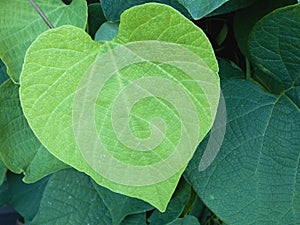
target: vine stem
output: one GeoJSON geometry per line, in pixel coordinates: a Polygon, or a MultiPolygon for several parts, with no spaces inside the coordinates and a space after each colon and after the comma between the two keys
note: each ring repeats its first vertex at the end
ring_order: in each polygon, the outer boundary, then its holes
{"type": "Polygon", "coordinates": [[[43,12],[42,11],[34,1],[35,0],[29,0],[29,1],[31,4],[35,9],[47,25],[50,29],[53,29],[54,27],[43,12]]]}

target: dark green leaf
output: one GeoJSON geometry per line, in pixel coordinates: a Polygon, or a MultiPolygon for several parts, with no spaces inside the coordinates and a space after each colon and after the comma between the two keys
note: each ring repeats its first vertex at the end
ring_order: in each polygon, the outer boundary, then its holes
{"type": "Polygon", "coordinates": [[[202,212],[205,208],[205,206],[199,197],[197,195],[197,197],[193,203],[192,207],[189,213],[188,214],[192,216],[194,216],[198,218],[200,218],[200,216],[202,220],[202,215],[201,217],[202,212]]]}
{"type": "Polygon", "coordinates": [[[0,86],[0,154],[6,166],[12,171],[16,173],[20,173],[24,172],[25,175],[24,180],[27,182],[34,182],[43,177],[62,168],[68,167],[48,152],[34,135],[23,114],[19,99],[19,86],[15,84],[9,79],[0,86]]]}
{"type": "Polygon", "coordinates": [[[245,77],[245,75],[243,71],[233,62],[232,61],[220,58],[218,58],[219,68],[219,74],[222,79],[244,79],[245,77]]]}
{"type": "Polygon", "coordinates": [[[22,175],[16,175],[9,172],[7,176],[8,188],[10,196],[9,204],[13,206],[25,219],[27,221],[31,221],[34,217],[39,208],[44,189],[48,181],[49,177],[46,177],[33,184],[26,184],[22,182],[22,175]]]}
{"type": "Polygon", "coordinates": [[[4,181],[7,169],[1,158],[0,159],[0,186],[4,181]]]}
{"type": "Polygon", "coordinates": [[[95,3],[88,5],[88,27],[89,33],[92,38],[94,38],[95,35],[100,26],[106,21],[105,17],[104,17],[100,3],[95,3]]]}
{"type": "Polygon", "coordinates": [[[218,8],[208,15],[209,16],[216,16],[216,15],[229,13],[238,10],[249,6],[258,0],[229,0],[220,7],[218,8]]]}
{"type": "Polygon", "coordinates": [[[200,225],[200,224],[197,218],[193,216],[187,216],[183,218],[179,218],[174,221],[174,222],[167,224],[170,225],[200,225]]]}
{"type": "Polygon", "coordinates": [[[247,8],[239,11],[235,14],[234,19],[234,32],[238,45],[240,49],[244,55],[248,56],[248,40],[249,34],[251,31],[253,27],[257,22],[259,20],[264,16],[275,9],[283,6],[295,3],[295,0],[265,0],[263,1],[258,1],[250,7],[247,8]]]}
{"type": "Polygon", "coordinates": [[[123,225],[138,225],[145,224],[146,217],[144,211],[154,208],[148,204],[140,200],[131,198],[117,194],[97,185],[93,180],[84,174],[71,169],[58,172],[51,176],[45,189],[39,210],[31,225],[64,224],[82,224],[83,220],[85,224],[96,225],[110,225],[114,224],[119,225],[120,223],[123,225]],[[104,202],[102,199],[104,196],[104,202]]]}
{"type": "Polygon", "coordinates": [[[300,117],[299,108],[285,95],[273,95],[265,92],[251,82],[244,80],[229,80],[223,82],[222,88],[225,98],[228,118],[226,134],[219,153],[210,167],[200,173],[198,169],[201,156],[206,147],[207,139],[201,143],[193,159],[187,169],[185,175],[206,205],[214,211],[221,219],[230,224],[296,224],[300,219],[300,200],[299,196],[300,188],[299,162],[300,158],[299,148],[300,144],[300,117]]]}
{"type": "Polygon", "coordinates": [[[156,0],[152,1],[148,0],[133,0],[125,2],[121,0],[102,0],[101,3],[104,13],[106,17],[109,21],[120,21],[120,15],[127,9],[131,7],[149,2],[156,2],[166,4],[171,6],[179,11],[183,14],[188,17],[192,17],[194,19],[200,19],[219,7],[223,4],[229,0],[214,0],[216,1],[204,0],[195,1],[189,0],[156,0]]]}
{"type": "Polygon", "coordinates": [[[288,6],[274,11],[266,16],[256,24],[251,33],[249,39],[249,45],[250,59],[256,68],[263,72],[259,77],[254,77],[271,89],[278,89],[278,85],[274,84],[268,80],[274,80],[284,85],[282,92],[292,87],[296,87],[300,85],[300,27],[300,5],[295,5],[293,6],[288,6]]]}
{"type": "Polygon", "coordinates": [[[122,222],[121,225],[146,225],[146,213],[138,213],[140,214],[135,214],[127,216],[122,222]]]}
{"type": "Polygon", "coordinates": [[[9,78],[6,71],[6,67],[4,63],[3,63],[1,59],[0,60],[0,85],[6,80],[9,78]]]}
{"type": "Polygon", "coordinates": [[[151,215],[148,220],[150,224],[151,225],[163,225],[171,222],[181,215],[185,206],[189,199],[191,194],[191,186],[187,184],[184,180],[181,180],[181,181],[168,205],[167,210],[163,213],[162,213],[157,210],[154,211],[151,215]]]}
{"type": "Polygon", "coordinates": [[[84,174],[71,169],[65,170],[56,173],[51,176],[45,188],[39,209],[31,224],[32,225],[37,225],[70,224],[108,225],[112,224],[110,213],[95,189],[90,178],[84,174]]]}
{"type": "Polygon", "coordinates": [[[4,181],[0,186],[0,208],[6,205],[7,204],[8,204],[10,198],[10,194],[8,189],[8,185],[6,180],[4,180],[4,181]]]}
{"type": "Polygon", "coordinates": [[[102,199],[104,203],[108,209],[112,217],[112,223],[113,225],[117,225],[121,223],[121,222],[127,215],[134,214],[147,211],[153,209],[154,207],[143,201],[135,198],[133,198],[113,192],[101,186],[100,186],[93,182],[94,187],[97,192],[102,199]]]}
{"type": "Polygon", "coordinates": [[[108,21],[117,22],[115,21],[120,21],[120,17],[123,12],[127,9],[128,9],[134,6],[150,2],[154,2],[163,3],[171,6],[176,9],[182,13],[186,16],[190,15],[183,5],[179,3],[179,1],[178,0],[174,1],[170,0],[153,0],[155,1],[147,0],[134,0],[123,2],[125,1],[119,0],[101,0],[101,4],[104,14],[108,21]]]}

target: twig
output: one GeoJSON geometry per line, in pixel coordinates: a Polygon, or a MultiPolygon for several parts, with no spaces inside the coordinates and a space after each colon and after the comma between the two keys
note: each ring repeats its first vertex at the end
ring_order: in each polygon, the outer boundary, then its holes
{"type": "Polygon", "coordinates": [[[34,1],[35,0],[29,0],[29,1],[31,4],[35,9],[44,21],[48,26],[50,29],[54,28],[54,27],[43,12],[41,10],[38,6],[34,1]]]}

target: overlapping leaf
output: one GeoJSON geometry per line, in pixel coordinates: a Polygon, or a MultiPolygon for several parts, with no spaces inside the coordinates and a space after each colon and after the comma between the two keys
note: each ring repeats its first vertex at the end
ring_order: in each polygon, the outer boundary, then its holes
{"type": "Polygon", "coordinates": [[[89,33],[93,39],[94,35],[95,37],[95,34],[101,25],[102,24],[106,21],[105,17],[104,17],[100,3],[94,3],[88,5],[88,29],[89,33]]]}
{"type": "Polygon", "coordinates": [[[19,86],[15,84],[9,79],[0,86],[0,155],[7,167],[12,171],[16,173],[20,173],[24,172],[25,176],[25,181],[30,182],[34,182],[48,174],[67,167],[67,165],[63,163],[50,154],[34,135],[24,116],[20,105],[19,94],[19,86]]]}
{"type": "Polygon", "coordinates": [[[70,169],[68,170],[61,171],[51,176],[45,187],[39,206],[38,211],[31,224],[35,225],[46,224],[81,224],[83,221],[87,224],[94,224],[113,225],[111,224],[122,225],[137,224],[138,221],[141,224],[145,223],[145,213],[140,213],[150,208],[144,202],[118,194],[109,194],[111,197],[114,196],[114,204],[117,205],[123,201],[127,202],[128,206],[132,203],[130,210],[127,210],[128,215],[125,219],[124,216],[119,222],[121,212],[115,213],[117,207],[110,203],[108,204],[101,199],[102,190],[99,192],[97,185],[86,175],[74,170],[70,169]]]}
{"type": "Polygon", "coordinates": [[[229,0],[220,7],[215,10],[211,13],[210,12],[209,16],[213,16],[221,14],[224,14],[239,10],[240,9],[245,8],[249,6],[258,0],[229,0]]]}
{"type": "Polygon", "coordinates": [[[200,224],[197,218],[193,216],[187,216],[183,218],[179,218],[174,221],[174,222],[167,224],[170,225],[200,225],[200,224]]]}
{"type": "Polygon", "coordinates": [[[106,22],[101,25],[101,26],[97,31],[95,35],[95,41],[99,41],[103,40],[108,41],[112,40],[117,34],[119,29],[119,23],[115,22],[106,22]]]}
{"type": "MultiPolygon", "coordinates": [[[[207,15],[211,12],[230,0],[214,0],[216,1],[202,0],[197,1],[189,0],[178,0],[174,1],[166,0],[155,0],[154,2],[158,2],[160,3],[167,4],[173,7],[178,10],[185,15],[194,19],[199,19],[207,15]]],[[[127,9],[136,5],[143,4],[149,2],[153,2],[148,0],[138,0],[128,1],[124,2],[120,0],[102,0],[101,3],[104,13],[106,17],[109,21],[116,21],[120,20],[120,15],[127,9]]]]}
{"type": "Polygon", "coordinates": [[[295,5],[278,9],[267,16],[256,24],[253,30],[250,34],[249,41],[249,45],[250,59],[257,68],[264,73],[263,77],[256,77],[267,86],[272,89],[277,89],[271,85],[275,85],[278,83],[283,84],[283,89],[286,90],[290,88],[297,88],[300,84],[300,56],[299,52],[300,46],[300,5],[295,5]],[[268,49],[272,51],[262,51],[262,49],[268,49]],[[268,81],[272,79],[272,83],[268,81]]]}
{"type": "MultiPolygon", "coordinates": [[[[18,0],[11,1],[9,0],[0,0],[0,58],[4,61],[8,68],[8,75],[16,82],[18,83],[26,50],[38,35],[45,31],[49,28],[30,3],[30,1],[18,0]]],[[[35,0],[36,3],[52,24],[55,27],[68,24],[83,28],[86,26],[87,14],[86,0],[79,0],[73,1],[70,5],[66,5],[60,0],[50,0],[46,1],[40,0],[35,0]]]]}
{"type": "Polygon", "coordinates": [[[271,12],[277,8],[282,7],[288,5],[294,4],[296,2],[293,0],[288,0],[284,1],[276,0],[277,1],[271,0],[266,0],[264,1],[258,1],[250,7],[246,8],[235,13],[234,20],[234,31],[237,42],[240,49],[244,55],[249,56],[248,41],[250,32],[254,26],[262,17],[271,12]]]}
{"type": "Polygon", "coordinates": [[[174,221],[180,216],[183,211],[184,208],[190,197],[191,193],[191,186],[187,184],[183,179],[179,184],[168,206],[166,210],[166,212],[162,213],[157,210],[154,211],[149,218],[148,221],[150,225],[163,225],[168,224],[174,221]]]}
{"type": "MultiPolygon", "coordinates": [[[[121,183],[127,180],[143,183],[144,176],[152,174],[143,174],[142,178],[132,174],[113,173],[109,174],[110,179],[106,178],[99,172],[99,168],[109,161],[101,159],[102,155],[92,151],[88,156],[79,149],[74,130],[73,118],[77,111],[73,109],[74,99],[77,92],[78,85],[92,63],[95,67],[103,65],[101,60],[97,65],[96,58],[102,56],[109,50],[122,44],[140,41],[154,40],[163,42],[174,43],[188,50],[208,68],[205,73],[201,73],[197,69],[197,75],[206,84],[211,84],[213,88],[206,88],[206,92],[200,89],[200,93],[193,93],[200,88],[194,86],[193,80],[181,71],[169,65],[157,64],[146,60],[139,66],[132,65],[119,71],[120,80],[110,79],[109,85],[100,92],[101,98],[97,99],[96,129],[103,138],[105,145],[112,149],[109,153],[122,162],[141,167],[164,160],[174,149],[173,144],[157,148],[156,153],[151,155],[140,152],[132,154],[132,150],[119,144],[114,136],[112,125],[106,119],[112,106],[111,96],[116,95],[129,82],[143,76],[149,71],[156,76],[166,77],[178,80],[180,86],[186,88],[196,106],[199,114],[198,118],[202,126],[199,132],[199,142],[211,127],[218,102],[218,78],[216,74],[218,67],[210,44],[203,32],[172,8],[164,5],[152,3],[132,8],[122,15],[119,33],[112,42],[103,44],[92,41],[88,35],[82,30],[71,26],[66,26],[46,32],[39,37],[28,50],[25,60],[24,69],[21,76],[21,101],[26,117],[37,136],[50,152],[66,163],[90,175],[97,183],[117,192],[142,199],[150,203],[163,212],[168,202],[186,165],[172,171],[173,175],[169,177],[159,176],[165,179],[155,184],[133,185],[121,183]],[[123,181],[110,180],[118,176],[123,181]],[[212,98],[211,102],[207,102],[207,98],[212,98]],[[192,83],[183,84],[187,80],[192,83]],[[210,78],[203,78],[206,74],[210,78]]],[[[166,140],[165,144],[170,140],[176,142],[181,130],[175,127],[179,125],[178,115],[171,106],[167,107],[165,102],[160,100],[155,103],[147,98],[144,103],[135,108],[132,126],[132,131],[138,138],[145,138],[149,133],[148,125],[154,116],[161,116],[172,129],[168,128],[170,136],[166,140]],[[174,115],[175,119],[170,119],[169,115],[174,115]]],[[[79,139],[88,134],[85,129],[79,129],[79,139]]],[[[108,165],[105,169],[114,170],[114,165],[108,165]]],[[[173,60],[179,60],[176,54],[172,54],[173,60]]],[[[192,148],[186,160],[192,158],[192,148]]],[[[85,146],[90,146],[88,135],[85,146]]],[[[149,55],[153,55],[151,51],[152,48],[148,48],[149,55]]],[[[93,70],[89,70],[88,75],[93,75],[93,70]]],[[[81,110],[86,108],[80,103],[81,110]]],[[[165,172],[158,170],[158,174],[165,172]]],[[[96,69],[97,73],[103,70],[96,69]]],[[[93,85],[99,86],[97,82],[93,85]]],[[[157,179],[156,175],[151,177],[157,179]]],[[[101,78],[103,75],[96,76],[101,78]]]]}
{"type": "Polygon", "coordinates": [[[6,80],[8,79],[8,76],[6,72],[6,67],[4,63],[3,64],[2,60],[0,60],[0,85],[6,80]]]}
{"type": "Polygon", "coordinates": [[[7,169],[1,158],[0,159],[0,186],[1,186],[5,178],[6,173],[7,169]]]}
{"type": "Polygon", "coordinates": [[[198,168],[202,153],[206,147],[207,141],[202,142],[194,158],[188,167],[185,176],[206,204],[222,219],[229,224],[297,224],[300,219],[300,175],[299,171],[300,151],[300,115],[299,105],[300,94],[299,87],[300,67],[299,47],[300,33],[299,6],[290,6],[275,11],[262,19],[253,30],[249,41],[251,58],[254,66],[259,67],[265,72],[264,76],[269,76],[281,83],[286,89],[277,95],[268,93],[252,82],[244,80],[234,79],[224,80],[222,86],[223,93],[225,97],[228,118],[226,134],[219,154],[211,166],[205,171],[199,172],[198,168]]]}

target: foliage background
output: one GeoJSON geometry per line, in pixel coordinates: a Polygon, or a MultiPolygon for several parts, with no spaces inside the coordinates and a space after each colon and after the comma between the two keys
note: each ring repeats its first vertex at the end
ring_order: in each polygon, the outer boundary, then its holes
{"type": "MultiPolygon", "coordinates": [[[[222,89],[225,98],[227,113],[226,135],[219,154],[211,166],[203,172],[199,172],[197,167],[207,143],[208,137],[202,141],[179,183],[165,213],[160,212],[145,202],[112,192],[96,184],[90,177],[67,166],[54,157],[44,148],[31,130],[23,114],[19,99],[18,80],[26,50],[34,39],[48,28],[28,3],[24,1],[8,1],[2,0],[0,4],[0,58],[9,66],[7,75],[5,64],[1,61],[0,66],[0,152],[2,160],[0,164],[0,205],[11,204],[23,217],[25,224],[128,224],[189,224],[300,224],[300,177],[299,173],[300,143],[300,8],[296,1],[284,0],[269,0],[259,1],[251,0],[209,1],[201,0],[197,1],[181,0],[175,1],[161,0],[157,2],[168,4],[179,10],[189,19],[206,33],[218,58],[222,89]],[[14,12],[19,9],[22,21],[14,12]]],[[[70,24],[84,29],[96,40],[111,40],[118,32],[120,14],[127,8],[149,1],[138,0],[122,2],[117,0],[87,1],[75,1],[69,5],[57,0],[51,0],[46,5],[48,17],[55,27],[64,24],[70,24]],[[83,18],[88,15],[87,27],[83,18]]]]}

